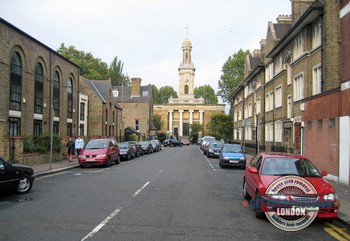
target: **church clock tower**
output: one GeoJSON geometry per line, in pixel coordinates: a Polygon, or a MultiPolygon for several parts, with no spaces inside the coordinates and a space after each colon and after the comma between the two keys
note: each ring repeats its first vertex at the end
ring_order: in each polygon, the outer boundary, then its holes
{"type": "Polygon", "coordinates": [[[183,42],[182,48],[183,56],[181,64],[180,62],[180,67],[178,68],[179,74],[179,98],[194,98],[194,83],[195,69],[193,63],[191,62],[192,58],[192,44],[187,35],[183,42]]]}

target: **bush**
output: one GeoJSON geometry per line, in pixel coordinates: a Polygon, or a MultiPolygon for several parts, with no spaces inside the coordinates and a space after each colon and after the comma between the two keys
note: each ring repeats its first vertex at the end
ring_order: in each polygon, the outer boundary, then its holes
{"type": "MultiPolygon", "coordinates": [[[[50,145],[51,139],[49,133],[45,133],[40,136],[36,138],[34,138],[29,136],[25,136],[23,146],[24,152],[33,152],[46,153],[50,151],[50,145]]],[[[53,151],[58,152],[62,151],[62,139],[59,135],[55,134],[53,134],[53,151]]]]}

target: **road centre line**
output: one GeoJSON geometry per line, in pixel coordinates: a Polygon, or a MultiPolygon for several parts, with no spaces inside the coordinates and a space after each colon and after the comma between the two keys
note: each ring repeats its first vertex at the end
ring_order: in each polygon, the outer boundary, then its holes
{"type": "Polygon", "coordinates": [[[83,241],[87,239],[92,237],[95,234],[111,219],[123,208],[121,207],[118,208],[111,213],[108,217],[92,230],[88,235],[84,237],[81,241],[83,241]]]}
{"type": "Polygon", "coordinates": [[[132,196],[135,197],[150,183],[150,181],[149,181],[145,183],[140,189],[135,192],[132,196]]]}

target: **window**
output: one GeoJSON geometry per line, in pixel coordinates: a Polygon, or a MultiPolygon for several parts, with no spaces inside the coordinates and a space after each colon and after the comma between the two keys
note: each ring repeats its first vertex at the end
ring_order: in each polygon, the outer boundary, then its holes
{"type": "Polygon", "coordinates": [[[185,94],[187,94],[189,93],[189,89],[188,85],[185,85],[185,92],[184,90],[185,94]]]}
{"type": "Polygon", "coordinates": [[[252,103],[249,103],[248,108],[248,117],[252,117],[253,116],[253,112],[252,103]]]}
{"type": "Polygon", "coordinates": [[[237,120],[237,111],[235,109],[234,116],[234,122],[238,121],[237,120]]]}
{"type": "Polygon", "coordinates": [[[322,72],[321,65],[319,65],[313,68],[313,95],[320,94],[322,91],[322,72]]]}
{"type": "Polygon", "coordinates": [[[72,123],[67,123],[67,131],[66,135],[68,136],[72,136],[72,132],[73,128],[72,127],[72,123]]]}
{"type": "Polygon", "coordinates": [[[248,118],[248,106],[246,105],[244,109],[244,117],[245,119],[248,118]]]}
{"type": "Polygon", "coordinates": [[[245,140],[250,140],[248,141],[252,140],[252,127],[250,126],[248,127],[244,127],[245,135],[245,140]]]}
{"type": "Polygon", "coordinates": [[[16,51],[12,56],[11,59],[11,63],[10,70],[11,68],[10,79],[10,110],[21,111],[22,88],[22,83],[21,85],[22,79],[22,69],[21,60],[19,55],[16,51]]]}
{"type": "Polygon", "coordinates": [[[72,80],[73,79],[69,78],[67,84],[67,118],[72,119],[73,113],[73,93],[72,80]]]}
{"type": "Polygon", "coordinates": [[[277,74],[283,70],[283,61],[282,56],[277,56],[274,60],[274,65],[275,69],[274,73],[277,74]]]}
{"type": "Polygon", "coordinates": [[[34,126],[33,133],[33,137],[38,137],[42,135],[42,120],[34,120],[34,126]]]}
{"type": "Polygon", "coordinates": [[[80,120],[83,121],[85,120],[85,104],[86,103],[82,102],[80,104],[80,120]]]}
{"type": "Polygon", "coordinates": [[[313,24],[312,42],[312,47],[315,48],[319,46],[320,46],[321,42],[322,34],[322,23],[321,18],[313,24]]]}
{"type": "Polygon", "coordinates": [[[266,123],[265,126],[265,141],[270,142],[274,141],[273,140],[273,123],[266,123]]]}
{"type": "Polygon", "coordinates": [[[53,133],[55,134],[59,134],[59,122],[55,121],[53,123],[53,133]]]}
{"type": "Polygon", "coordinates": [[[265,112],[272,111],[273,109],[273,92],[266,94],[266,100],[265,104],[266,104],[265,108],[265,112]]]}
{"type": "Polygon", "coordinates": [[[256,105],[256,114],[259,114],[261,111],[261,99],[260,96],[257,100],[256,105]]]}
{"type": "Polygon", "coordinates": [[[301,32],[294,40],[294,46],[293,50],[294,58],[295,59],[300,56],[302,55],[303,51],[303,36],[301,32]]]}
{"type": "Polygon", "coordinates": [[[140,129],[140,122],[137,118],[135,121],[135,128],[138,132],[140,129]]]}
{"type": "Polygon", "coordinates": [[[60,81],[58,72],[57,71],[54,73],[53,88],[53,105],[54,113],[55,117],[59,117],[60,111],[59,113],[60,105],[60,81]]]}
{"type": "Polygon", "coordinates": [[[335,119],[329,119],[329,126],[330,128],[334,128],[335,126],[335,119]]]}
{"type": "Polygon", "coordinates": [[[21,120],[20,118],[10,117],[9,120],[9,132],[10,136],[14,136],[21,135],[21,120]]]}
{"type": "Polygon", "coordinates": [[[276,87],[276,91],[275,102],[275,107],[278,108],[276,107],[281,107],[282,105],[282,86],[280,85],[276,87]]]}
{"type": "Polygon", "coordinates": [[[84,131],[85,127],[84,129],[84,124],[80,124],[79,127],[79,134],[83,136],[85,135],[84,131]]]}
{"type": "Polygon", "coordinates": [[[300,100],[304,98],[304,85],[303,74],[298,74],[300,75],[295,76],[294,81],[294,100],[296,101],[300,100]]]}
{"type": "Polygon", "coordinates": [[[189,123],[183,123],[183,135],[185,136],[189,136],[190,135],[189,130],[189,123]]]}
{"type": "Polygon", "coordinates": [[[291,85],[292,81],[292,69],[290,65],[291,64],[287,64],[287,68],[286,66],[287,72],[287,85],[291,85]]]}
{"type": "Polygon", "coordinates": [[[42,65],[39,63],[37,63],[35,69],[35,81],[34,106],[34,113],[41,114],[43,114],[43,74],[42,65]]]}
{"type": "Polygon", "coordinates": [[[312,128],[312,121],[308,120],[310,121],[307,121],[307,128],[310,129],[312,128]]]}
{"type": "Polygon", "coordinates": [[[287,97],[287,118],[292,118],[293,114],[292,116],[292,97],[293,96],[289,95],[287,97]]]}
{"type": "Polygon", "coordinates": [[[274,75],[273,70],[273,63],[271,63],[266,67],[265,72],[265,76],[266,82],[268,82],[272,79],[274,75]]]}
{"type": "Polygon", "coordinates": [[[282,142],[282,121],[276,121],[275,124],[275,141],[278,142],[282,142]]]}
{"type": "Polygon", "coordinates": [[[322,128],[323,126],[323,120],[317,120],[317,126],[318,128],[322,128]]]}

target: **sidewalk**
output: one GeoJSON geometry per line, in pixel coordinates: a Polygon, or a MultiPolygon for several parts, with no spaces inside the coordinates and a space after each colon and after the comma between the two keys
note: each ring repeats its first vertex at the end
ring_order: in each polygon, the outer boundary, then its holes
{"type": "MultiPolygon", "coordinates": [[[[350,226],[350,186],[349,186],[332,181],[327,180],[332,184],[336,191],[338,198],[340,202],[340,206],[339,221],[349,226],[350,226]]],[[[59,172],[73,168],[79,167],[77,159],[73,159],[70,163],[68,159],[64,159],[57,162],[52,162],[50,167],[50,163],[31,165],[33,166],[36,177],[47,175],[59,172]]]]}

